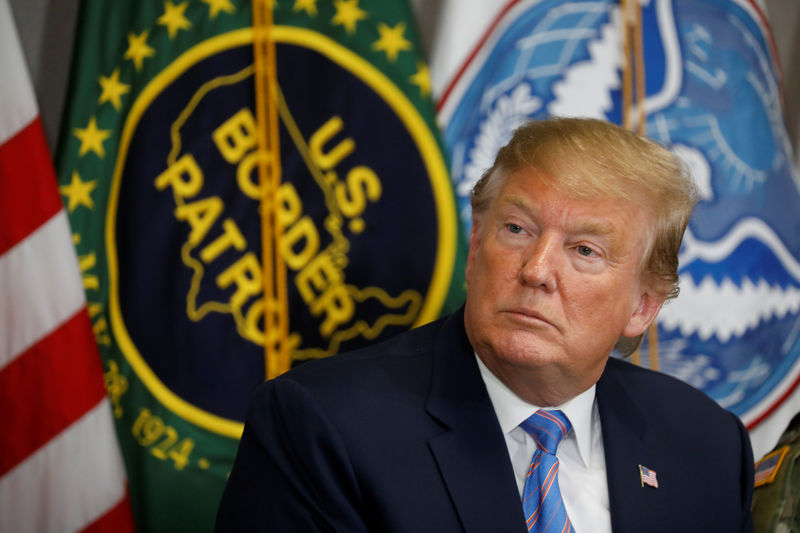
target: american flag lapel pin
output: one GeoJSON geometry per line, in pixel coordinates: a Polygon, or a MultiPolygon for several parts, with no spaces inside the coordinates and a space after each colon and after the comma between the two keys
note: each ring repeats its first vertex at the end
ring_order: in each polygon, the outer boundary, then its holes
{"type": "Polygon", "coordinates": [[[656,488],[658,488],[658,483],[656,473],[655,471],[644,466],[640,464],[638,465],[640,476],[641,486],[643,487],[646,485],[656,488]]]}

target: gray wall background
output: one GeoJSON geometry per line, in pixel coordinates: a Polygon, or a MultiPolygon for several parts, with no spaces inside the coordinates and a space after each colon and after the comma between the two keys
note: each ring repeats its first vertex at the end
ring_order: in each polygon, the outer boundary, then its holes
{"type": "MultiPolygon", "coordinates": [[[[15,18],[39,104],[40,112],[51,148],[55,147],[66,93],[73,39],[79,0],[9,0],[15,18]]],[[[756,0],[763,5],[770,21],[784,75],[784,115],[795,150],[796,161],[800,161],[800,74],[800,0],[756,0]]],[[[424,46],[429,50],[440,12],[441,0],[411,0],[417,13],[424,46]]]]}

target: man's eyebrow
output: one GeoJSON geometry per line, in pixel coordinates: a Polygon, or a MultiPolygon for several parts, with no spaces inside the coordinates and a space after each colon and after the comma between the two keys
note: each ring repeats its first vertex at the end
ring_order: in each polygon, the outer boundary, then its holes
{"type": "Polygon", "coordinates": [[[573,231],[575,233],[586,233],[594,235],[603,236],[614,233],[614,228],[609,224],[601,221],[593,220],[588,221],[584,221],[579,224],[577,224],[573,231]]]}
{"type": "MultiPolygon", "coordinates": [[[[601,220],[590,220],[576,221],[569,229],[571,233],[580,234],[589,234],[601,236],[606,236],[615,232],[613,225],[601,220]]],[[[537,212],[534,206],[526,199],[520,196],[513,195],[503,199],[503,203],[519,209],[535,217],[537,212]]]]}
{"type": "Polygon", "coordinates": [[[503,202],[512,206],[520,209],[529,213],[534,213],[535,211],[533,207],[530,203],[520,196],[513,195],[503,199],[503,202]]]}

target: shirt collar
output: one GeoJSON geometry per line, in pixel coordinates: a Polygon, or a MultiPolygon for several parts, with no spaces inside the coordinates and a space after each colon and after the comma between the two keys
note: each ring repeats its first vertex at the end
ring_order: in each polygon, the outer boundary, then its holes
{"type": "MultiPolygon", "coordinates": [[[[521,399],[487,368],[475,353],[476,360],[478,365],[489,396],[494,408],[503,434],[506,435],[513,431],[525,420],[540,408],[521,399]]],[[[561,410],[568,418],[572,426],[579,453],[585,466],[589,467],[590,463],[593,425],[592,424],[592,415],[595,399],[596,385],[592,385],[589,389],[561,405],[547,408],[561,410]]]]}

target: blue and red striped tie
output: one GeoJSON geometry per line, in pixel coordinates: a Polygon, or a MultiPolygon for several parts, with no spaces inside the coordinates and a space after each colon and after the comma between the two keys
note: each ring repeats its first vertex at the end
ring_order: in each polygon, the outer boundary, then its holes
{"type": "Polygon", "coordinates": [[[574,533],[574,529],[567,515],[560,492],[558,481],[559,460],[555,455],[559,442],[571,430],[571,423],[561,411],[551,411],[539,410],[519,425],[537,442],[538,449],[534,453],[527,475],[522,496],[522,500],[528,531],[540,533],[574,533]]]}

